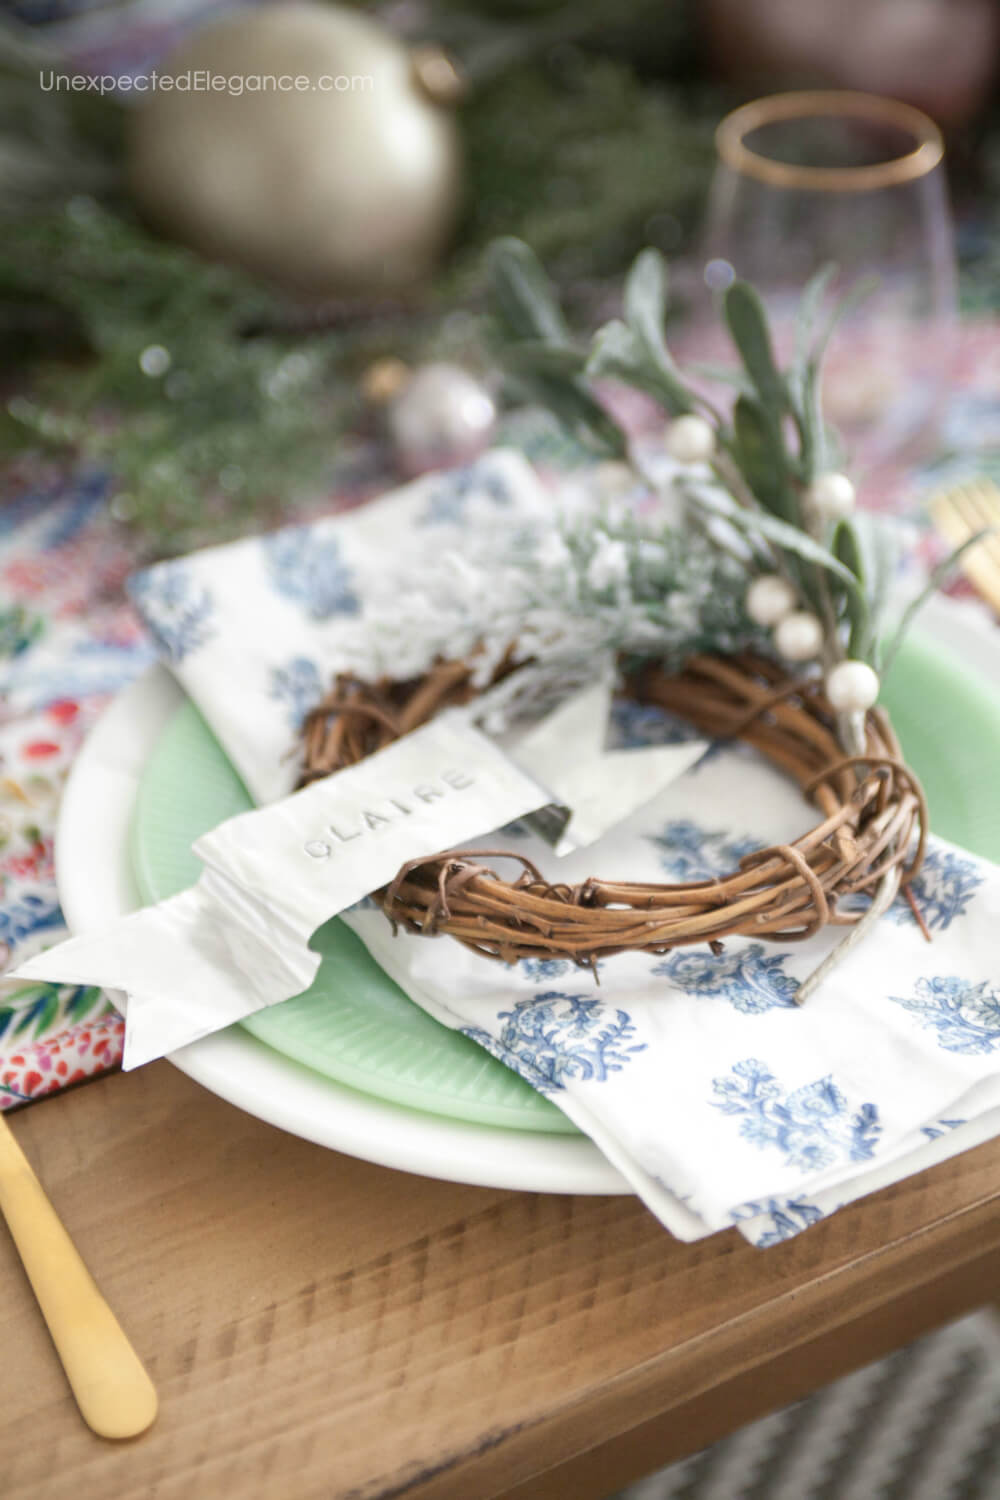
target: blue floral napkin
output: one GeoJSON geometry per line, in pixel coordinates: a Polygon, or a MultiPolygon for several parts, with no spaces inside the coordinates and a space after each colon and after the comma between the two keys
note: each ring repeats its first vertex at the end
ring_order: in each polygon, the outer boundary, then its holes
{"type": "Polygon", "coordinates": [[[356,510],[162,563],[130,579],[129,590],[167,666],[171,667],[208,720],[258,804],[270,801],[293,790],[298,770],[290,751],[303,716],[338,670],[352,664],[344,655],[362,636],[370,597],[392,562],[413,549],[460,547],[463,528],[550,511],[552,503],[521,456],[499,450],[467,469],[427,477],[356,510]]]}
{"type": "MultiPolygon", "coordinates": [[[[731,939],[719,955],[694,947],[657,958],[629,953],[600,964],[599,983],[567,962],[546,960],[502,966],[449,941],[393,934],[382,914],[364,903],[346,916],[383,967],[434,1017],[472,1037],[558,1104],[621,1170],[656,1215],[677,1235],[690,1240],[735,1223],[755,1244],[771,1245],[867,1193],[1000,1132],[1000,997],[995,980],[1000,950],[1000,870],[934,839],[915,894],[936,940],[928,947],[902,901],[800,1009],[795,988],[843,933],[840,929],[795,946],[731,939]]],[[[495,452],[468,471],[426,479],[357,512],[160,565],[135,579],[134,596],[167,662],[199,705],[259,802],[287,793],[295,773],[287,755],[298,722],[337,668],[364,612],[373,578],[419,538],[460,550],[463,527],[503,514],[511,519],[551,504],[522,459],[495,452]]],[[[706,878],[728,872],[744,853],[801,835],[805,811],[799,793],[745,747],[720,747],[598,845],[559,861],[559,877],[571,883],[591,875],[657,881],[706,878]]],[[[649,743],[685,735],[686,728],[652,711],[622,707],[615,726],[623,744],[649,743]]],[[[505,829],[512,848],[550,869],[552,851],[505,829]]]]}

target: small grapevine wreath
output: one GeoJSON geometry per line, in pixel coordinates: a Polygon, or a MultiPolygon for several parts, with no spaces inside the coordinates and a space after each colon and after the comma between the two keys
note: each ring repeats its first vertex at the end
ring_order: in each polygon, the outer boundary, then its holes
{"type": "MultiPolygon", "coordinates": [[[[831,274],[823,271],[802,295],[796,360],[786,372],[778,369],[762,304],[752,288],[736,281],[725,294],[724,315],[742,364],[731,416],[725,416],[681,374],[664,341],[665,267],[656,252],[643,252],[625,281],[624,319],[604,326],[585,350],[573,341],[541,267],[526,246],[510,239],[493,246],[493,282],[500,322],[509,338],[507,363],[525,394],[549,406],[572,430],[651,488],[664,484],[594,396],[593,382],[619,381],[656,397],[670,417],[663,446],[684,514],[652,535],[625,506],[545,541],[548,572],[536,579],[537,557],[520,538],[505,561],[491,537],[478,591],[472,563],[458,559],[476,602],[455,652],[455,615],[443,614],[442,639],[427,670],[366,679],[343,673],[304,721],[302,784],[356,763],[446,709],[509,687],[547,664],[550,676],[602,648],[616,656],[624,695],[683,717],[705,735],[745,741],[796,782],[820,820],[796,840],[749,854],[728,876],[695,882],[656,884],[590,878],[576,885],[550,881],[523,855],[502,850],[451,851],[407,864],[374,898],[394,924],[423,935],[448,934],[484,956],[510,963],[522,958],[563,958],[587,968],[621,951],[663,952],[740,935],[785,942],[809,938],[829,924],[853,928],[852,943],[920,869],[928,827],[925,799],[878,699],[883,674],[915,609],[939,578],[909,607],[893,640],[885,642],[879,621],[893,561],[887,554],[888,530],[853,514],[854,488],[826,459],[833,441],[820,416],[819,369],[830,328],[815,331],[831,274]],[[524,619],[507,620],[491,601],[506,568],[515,572],[524,619]],[[500,858],[521,866],[508,880],[492,866],[500,858]],[[563,608],[564,655],[551,644],[563,608]],[[481,648],[490,631],[496,637],[492,657],[481,648]],[[563,603],[551,597],[561,577],[563,603]]],[[[405,654],[406,620],[397,629],[397,651],[405,654]]],[[[799,995],[837,958],[835,951],[799,995]]]]}
{"type": "MultiPolygon", "coordinates": [[[[809,683],[784,680],[775,665],[760,658],[694,657],[683,672],[669,675],[650,664],[626,684],[637,700],[681,713],[712,736],[742,738],[791,775],[823,814],[822,821],[796,841],[747,855],[731,875],[711,881],[659,885],[589,879],[578,885],[550,884],[524,856],[499,850],[443,854],[402,867],[392,884],[375,895],[387,915],[413,933],[448,933],[481,954],[510,963],[523,957],[561,957],[587,966],[626,949],[660,954],[676,947],[747,934],[782,941],[808,938],[828,923],[855,924],[860,913],[838,909],[839,898],[873,892],[890,877],[909,881],[922,859],[925,807],[919,784],[904,763],[886,715],[876,709],[867,715],[865,752],[846,757],[837,742],[831,706],[809,683]],[[481,860],[502,855],[521,864],[522,874],[508,882],[481,860]]],[[[420,681],[365,684],[343,676],[309,718],[306,729],[306,780],[350,766],[427,720],[440,709],[469,699],[469,670],[463,663],[443,662],[420,681]]]]}

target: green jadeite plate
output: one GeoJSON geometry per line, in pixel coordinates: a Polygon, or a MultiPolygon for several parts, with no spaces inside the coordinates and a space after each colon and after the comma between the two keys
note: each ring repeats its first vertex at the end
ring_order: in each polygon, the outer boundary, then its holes
{"type": "MultiPolygon", "coordinates": [[[[564,1114],[470,1040],[442,1026],[423,1013],[373,961],[358,938],[341,922],[333,919],[312,940],[324,957],[313,986],[300,996],[256,1014],[242,1025],[270,1047],[330,1078],[386,1100],[466,1121],[538,1131],[575,1132],[564,1114]]],[[[982,855],[1000,861],[1000,705],[989,681],[925,639],[908,642],[887,681],[884,697],[909,760],[926,787],[935,832],[982,855]]],[[[161,900],[193,884],[202,869],[190,846],[201,833],[252,805],[244,785],[197,709],[188,701],[174,715],[144,770],[132,820],[132,851],[136,879],[144,902],[161,900]]]]}

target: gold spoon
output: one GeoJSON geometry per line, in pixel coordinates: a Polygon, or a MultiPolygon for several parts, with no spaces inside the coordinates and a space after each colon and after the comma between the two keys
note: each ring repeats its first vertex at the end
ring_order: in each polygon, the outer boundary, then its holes
{"type": "Polygon", "coordinates": [[[127,1439],[149,1428],[157,1413],[157,1395],[152,1382],[61,1223],[5,1120],[0,1114],[0,1208],[20,1256],[84,1420],[101,1437],[127,1439]]]}

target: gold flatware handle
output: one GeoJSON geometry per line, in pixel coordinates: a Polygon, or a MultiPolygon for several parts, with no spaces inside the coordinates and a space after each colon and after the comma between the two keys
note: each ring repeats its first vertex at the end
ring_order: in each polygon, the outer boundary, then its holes
{"type": "Polygon", "coordinates": [[[96,1433],[109,1439],[136,1436],[150,1426],[157,1413],[157,1396],[153,1383],[90,1274],[3,1117],[0,1114],[0,1208],[7,1223],[84,1420],[96,1433]]]}

